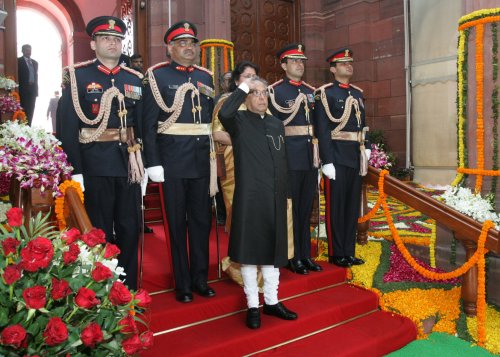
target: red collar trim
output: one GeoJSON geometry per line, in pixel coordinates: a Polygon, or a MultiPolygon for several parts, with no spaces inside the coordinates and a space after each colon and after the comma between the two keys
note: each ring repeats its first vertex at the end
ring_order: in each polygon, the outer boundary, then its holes
{"type": "Polygon", "coordinates": [[[121,67],[119,66],[117,66],[111,70],[109,69],[105,66],[101,64],[99,64],[97,68],[102,72],[106,74],[106,75],[110,75],[111,74],[116,75],[119,71],[120,73],[121,67]]]}
{"type": "Polygon", "coordinates": [[[290,79],[289,82],[292,85],[297,86],[297,87],[302,85],[302,81],[295,81],[290,79]]]}
{"type": "Polygon", "coordinates": [[[339,87],[342,88],[347,89],[351,86],[348,84],[340,83],[339,81],[339,87]]]}
{"type": "Polygon", "coordinates": [[[187,67],[179,65],[175,67],[177,68],[176,69],[180,71],[186,72],[186,71],[190,73],[194,71],[194,67],[192,66],[187,67]]]}

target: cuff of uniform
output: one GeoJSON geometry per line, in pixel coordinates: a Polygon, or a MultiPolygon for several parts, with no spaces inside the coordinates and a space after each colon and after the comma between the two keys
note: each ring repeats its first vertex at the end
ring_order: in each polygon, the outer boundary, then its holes
{"type": "Polygon", "coordinates": [[[250,91],[250,89],[247,83],[245,82],[243,82],[237,87],[242,90],[246,93],[248,94],[250,91]]]}

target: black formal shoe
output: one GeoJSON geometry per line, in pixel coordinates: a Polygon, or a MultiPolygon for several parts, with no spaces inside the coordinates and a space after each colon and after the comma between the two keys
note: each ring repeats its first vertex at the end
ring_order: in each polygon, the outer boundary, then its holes
{"type": "Polygon", "coordinates": [[[251,329],[255,329],[260,328],[261,325],[260,312],[258,308],[249,308],[247,311],[246,322],[246,326],[251,329]]]}
{"type": "Polygon", "coordinates": [[[299,260],[292,259],[290,260],[289,261],[288,268],[293,272],[299,274],[307,275],[309,273],[305,265],[299,260]]]}
{"type": "Polygon", "coordinates": [[[303,265],[309,270],[318,272],[323,270],[321,266],[317,264],[310,258],[307,258],[302,260],[303,265]]]}
{"type": "Polygon", "coordinates": [[[352,265],[349,260],[344,257],[337,257],[333,256],[335,257],[329,257],[329,262],[335,265],[346,268],[351,266],[352,265]]]}
{"type": "Polygon", "coordinates": [[[216,295],[215,291],[205,283],[206,284],[202,284],[193,287],[193,291],[200,295],[204,297],[212,297],[216,295]]]}
{"type": "Polygon", "coordinates": [[[289,310],[280,302],[274,305],[270,305],[264,304],[263,309],[263,313],[267,315],[271,315],[286,320],[294,320],[298,317],[296,313],[289,310]]]}
{"type": "Polygon", "coordinates": [[[187,292],[180,291],[176,292],[176,300],[183,303],[188,303],[192,301],[193,300],[193,296],[191,292],[187,292]]]}
{"type": "Polygon", "coordinates": [[[145,224],[144,225],[144,230],[143,228],[144,233],[153,233],[153,229],[151,228],[145,224]]]}
{"type": "Polygon", "coordinates": [[[365,263],[365,261],[359,258],[357,258],[353,256],[349,256],[345,258],[350,262],[351,265],[361,265],[365,263]]]}

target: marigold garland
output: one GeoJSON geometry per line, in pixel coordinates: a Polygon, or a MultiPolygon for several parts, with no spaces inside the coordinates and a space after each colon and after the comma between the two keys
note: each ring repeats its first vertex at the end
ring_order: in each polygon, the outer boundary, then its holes
{"type": "MultiPolygon", "coordinates": [[[[484,24],[478,24],[476,28],[476,39],[475,43],[476,49],[476,56],[475,54],[476,61],[475,65],[476,71],[476,108],[477,120],[476,135],[477,157],[477,166],[478,170],[484,170],[484,119],[483,115],[484,107],[483,101],[484,89],[484,67],[483,58],[484,24]]],[[[475,189],[478,194],[481,190],[483,181],[483,176],[477,173],[475,189]]]]}
{"type": "MultiPolygon", "coordinates": [[[[494,228],[493,221],[485,221],[484,223],[477,243],[478,247],[473,256],[459,268],[453,271],[445,273],[441,273],[431,272],[418,264],[404,245],[390,214],[389,208],[385,196],[383,182],[385,181],[379,179],[379,190],[380,196],[385,198],[382,201],[382,206],[395,243],[403,256],[410,266],[426,278],[434,280],[445,280],[458,277],[466,273],[473,265],[478,264],[478,285],[477,308],[478,332],[478,345],[484,346],[486,336],[485,333],[485,318],[486,320],[485,309],[486,304],[485,297],[485,280],[484,257],[486,251],[484,247],[489,229],[494,228]]],[[[384,176],[390,173],[386,170],[380,170],[380,176],[384,176]]]]}
{"type": "Polygon", "coordinates": [[[432,268],[436,268],[435,252],[436,242],[436,230],[437,222],[435,221],[431,228],[431,236],[429,244],[430,265],[432,268]]]}
{"type": "Polygon", "coordinates": [[[55,199],[55,208],[54,208],[57,220],[58,220],[59,229],[62,230],[66,228],[66,223],[64,215],[64,211],[65,193],[67,189],[71,187],[75,188],[82,203],[84,202],[84,197],[82,189],[80,183],[72,180],[66,180],[58,186],[61,193],[61,195],[55,199]]]}

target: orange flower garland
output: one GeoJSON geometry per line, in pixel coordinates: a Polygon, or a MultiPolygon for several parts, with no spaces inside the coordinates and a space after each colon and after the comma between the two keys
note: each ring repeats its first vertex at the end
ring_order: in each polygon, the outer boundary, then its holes
{"type": "MultiPolygon", "coordinates": [[[[484,29],[484,24],[478,24],[476,30],[476,56],[475,54],[476,62],[476,101],[477,123],[476,131],[477,161],[478,170],[484,170],[484,123],[483,112],[484,106],[483,102],[484,88],[484,74],[483,51],[484,29]]],[[[482,187],[483,179],[483,175],[477,175],[475,188],[476,192],[480,192],[482,187]]]]}
{"type": "MultiPolygon", "coordinates": [[[[390,214],[389,208],[385,198],[382,202],[382,206],[390,229],[396,245],[405,259],[410,265],[414,269],[425,277],[434,280],[445,280],[458,277],[466,273],[471,267],[477,263],[479,272],[478,281],[477,311],[478,331],[478,345],[484,347],[486,335],[485,327],[486,315],[485,287],[484,254],[486,253],[485,244],[488,231],[495,226],[492,221],[484,221],[481,233],[478,239],[478,248],[471,258],[459,268],[453,271],[445,273],[440,273],[432,272],[419,265],[411,255],[404,245],[390,214]]],[[[385,196],[383,184],[383,180],[379,180],[379,191],[381,196],[385,196]]],[[[388,174],[388,170],[382,170],[379,175],[384,176],[388,174]]]]}
{"type": "Polygon", "coordinates": [[[80,199],[83,204],[84,198],[83,192],[81,186],[78,182],[71,180],[66,180],[59,185],[59,189],[62,195],[55,199],[55,211],[56,217],[58,221],[59,229],[62,230],[66,228],[66,223],[64,215],[64,211],[65,193],[67,188],[72,187],[76,189],[80,199]]]}

